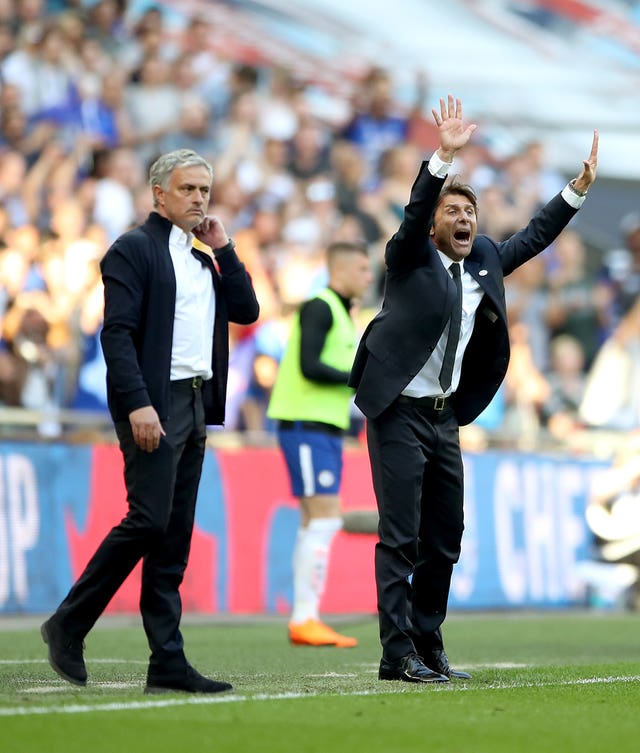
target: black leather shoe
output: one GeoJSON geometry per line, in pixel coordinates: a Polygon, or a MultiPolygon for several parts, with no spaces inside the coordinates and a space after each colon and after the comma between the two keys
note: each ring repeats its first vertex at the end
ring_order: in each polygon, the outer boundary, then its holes
{"type": "Polygon", "coordinates": [[[232,690],[232,684],[216,681],[203,676],[188,664],[182,671],[161,675],[148,673],[146,686],[144,692],[148,694],[155,694],[179,691],[194,693],[217,693],[232,690]]]}
{"type": "Polygon", "coordinates": [[[87,682],[87,673],[83,657],[83,642],[70,636],[57,626],[54,620],[51,618],[41,625],[40,633],[44,641],[48,646],[48,660],[53,670],[61,677],[71,683],[81,686],[85,686],[87,682]]]}
{"type": "Polygon", "coordinates": [[[413,653],[394,661],[388,661],[383,658],[380,663],[379,672],[378,676],[380,680],[399,680],[407,682],[422,683],[444,683],[449,681],[448,677],[443,675],[428,668],[423,662],[421,658],[413,653]]]}
{"type": "Polygon", "coordinates": [[[460,679],[471,679],[472,676],[469,673],[452,668],[449,664],[448,657],[443,649],[433,649],[428,655],[426,660],[434,670],[449,678],[460,679]]]}

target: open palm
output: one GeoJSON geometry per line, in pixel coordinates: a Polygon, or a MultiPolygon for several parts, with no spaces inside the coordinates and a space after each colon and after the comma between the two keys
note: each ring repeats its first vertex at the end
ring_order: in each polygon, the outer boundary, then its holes
{"type": "Polygon", "coordinates": [[[443,151],[451,156],[468,142],[477,125],[473,124],[465,127],[462,116],[462,107],[461,100],[449,95],[446,102],[440,97],[440,113],[435,108],[431,110],[440,135],[440,146],[443,151]]]}

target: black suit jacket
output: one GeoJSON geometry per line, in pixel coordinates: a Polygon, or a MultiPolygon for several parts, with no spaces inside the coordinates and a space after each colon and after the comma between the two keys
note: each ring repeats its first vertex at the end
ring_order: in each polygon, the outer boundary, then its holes
{"type": "MultiPolygon", "coordinates": [[[[449,319],[455,296],[455,285],[440,260],[429,235],[432,213],[445,180],[432,176],[425,161],[413,186],[400,228],[388,243],[385,251],[386,273],[384,298],[381,310],[370,323],[360,341],[350,379],[350,385],[356,388],[355,402],[367,417],[375,418],[391,404],[424,365],[433,351],[449,319]]],[[[533,217],[529,224],[506,241],[498,243],[483,235],[477,235],[463,267],[479,284],[484,294],[477,312],[472,336],[463,359],[461,378],[454,403],[458,422],[463,425],[471,422],[484,410],[498,389],[506,374],[510,353],[504,290],[504,277],[546,248],[577,212],[558,194],[533,217]]]]}
{"type": "MultiPolygon", "coordinates": [[[[153,211],[144,224],[118,237],[100,262],[105,289],[105,313],[101,341],[107,367],[108,405],[114,421],[127,420],[131,411],[152,404],[162,422],[168,415],[171,355],[176,292],[176,280],[168,245],[172,222],[153,211]]],[[[216,256],[217,270],[209,254],[193,249],[192,253],[210,270],[216,299],[212,360],[213,378],[203,384],[203,400],[207,425],[224,423],[229,351],[228,336],[228,321],[249,325],[258,318],[259,308],[249,275],[232,248],[216,256]]]]}

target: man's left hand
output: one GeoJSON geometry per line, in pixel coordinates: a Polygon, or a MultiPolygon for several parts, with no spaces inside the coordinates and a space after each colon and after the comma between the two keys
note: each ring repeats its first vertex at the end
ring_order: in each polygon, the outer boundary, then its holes
{"type": "Polygon", "coordinates": [[[586,193],[590,186],[592,185],[596,178],[597,167],[598,145],[599,135],[597,130],[594,130],[591,152],[588,159],[583,160],[583,169],[573,184],[575,189],[581,193],[586,193]]]}

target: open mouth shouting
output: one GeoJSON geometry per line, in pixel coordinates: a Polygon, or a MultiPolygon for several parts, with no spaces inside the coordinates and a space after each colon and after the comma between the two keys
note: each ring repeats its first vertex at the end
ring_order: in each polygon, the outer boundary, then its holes
{"type": "Polygon", "coordinates": [[[453,238],[457,245],[466,248],[470,247],[471,241],[471,231],[468,229],[461,229],[454,232],[453,238]]]}

